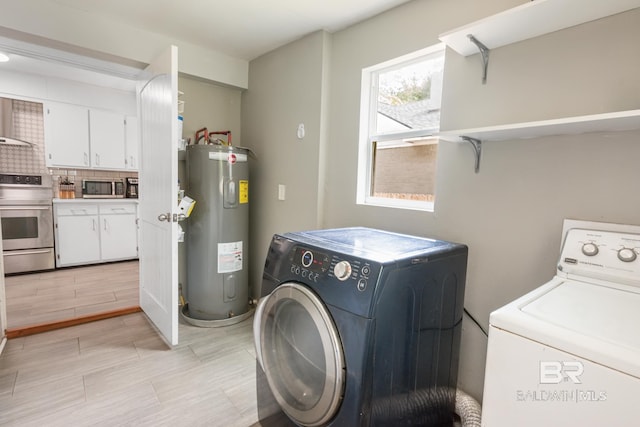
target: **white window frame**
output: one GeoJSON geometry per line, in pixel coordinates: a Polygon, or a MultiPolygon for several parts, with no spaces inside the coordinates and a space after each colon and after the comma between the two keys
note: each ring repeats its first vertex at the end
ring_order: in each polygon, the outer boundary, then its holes
{"type": "Polygon", "coordinates": [[[423,201],[394,199],[381,197],[375,197],[370,194],[373,167],[373,141],[385,141],[397,139],[422,138],[436,137],[433,130],[415,130],[404,132],[389,133],[372,135],[375,131],[377,110],[378,88],[377,78],[380,72],[406,66],[409,62],[422,60],[425,56],[444,51],[446,46],[442,43],[437,44],[367,68],[362,69],[359,141],[356,204],[365,205],[420,210],[434,212],[435,203],[423,201]]]}

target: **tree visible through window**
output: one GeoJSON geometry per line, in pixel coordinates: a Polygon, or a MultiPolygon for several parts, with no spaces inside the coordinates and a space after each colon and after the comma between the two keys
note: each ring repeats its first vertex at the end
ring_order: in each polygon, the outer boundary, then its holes
{"type": "Polygon", "coordinates": [[[423,51],[363,70],[363,84],[361,122],[358,203],[432,209],[435,198],[435,183],[437,139],[432,136],[439,130],[444,51],[441,46],[423,51]]]}

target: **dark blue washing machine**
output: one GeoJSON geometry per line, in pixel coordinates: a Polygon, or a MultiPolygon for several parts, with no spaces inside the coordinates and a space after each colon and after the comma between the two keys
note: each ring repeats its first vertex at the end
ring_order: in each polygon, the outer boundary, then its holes
{"type": "Polygon", "coordinates": [[[462,316],[468,250],[465,245],[358,227],[290,233],[273,236],[265,264],[260,301],[254,317],[254,334],[257,356],[257,401],[260,424],[264,426],[449,426],[453,425],[462,316]]]}

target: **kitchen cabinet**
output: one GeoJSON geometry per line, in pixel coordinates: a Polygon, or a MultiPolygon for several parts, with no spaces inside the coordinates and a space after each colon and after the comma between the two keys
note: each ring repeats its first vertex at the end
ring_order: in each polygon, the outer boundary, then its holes
{"type": "Polygon", "coordinates": [[[125,203],[111,204],[99,204],[101,261],[106,261],[122,259],[136,258],[138,254],[137,235],[136,206],[134,203],[125,203]]]}
{"type": "Polygon", "coordinates": [[[137,202],[124,200],[84,201],[68,201],[54,200],[55,243],[56,255],[56,267],[61,267],[138,258],[137,232],[137,202]]]}
{"type": "Polygon", "coordinates": [[[137,170],[138,166],[137,141],[137,117],[126,117],[121,113],[75,105],[53,102],[47,102],[44,122],[45,138],[46,162],[48,167],[68,167],[84,169],[88,168],[114,170],[137,170]],[[132,124],[130,128],[124,124],[128,119],[132,124]],[[131,161],[135,166],[129,167],[131,161]]]}
{"type": "Polygon", "coordinates": [[[125,125],[125,154],[126,156],[125,161],[126,169],[129,170],[138,171],[139,167],[139,150],[138,127],[138,119],[134,116],[126,116],[125,125]]]}
{"type": "Polygon", "coordinates": [[[72,204],[60,206],[54,205],[56,267],[93,263],[100,260],[99,219],[97,205],[72,204]]]}
{"type": "Polygon", "coordinates": [[[68,166],[82,168],[90,168],[89,133],[89,109],[85,107],[62,103],[48,102],[45,107],[44,124],[44,129],[46,157],[46,163],[48,167],[64,167],[68,166]]]}
{"type": "Polygon", "coordinates": [[[91,163],[92,168],[109,169],[125,169],[125,118],[123,114],[113,112],[104,110],[89,109],[89,120],[91,163]]]}

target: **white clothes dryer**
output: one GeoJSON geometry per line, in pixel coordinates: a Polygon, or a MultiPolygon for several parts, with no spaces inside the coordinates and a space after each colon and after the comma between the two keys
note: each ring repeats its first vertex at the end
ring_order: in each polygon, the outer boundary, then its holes
{"type": "Polygon", "coordinates": [[[640,388],[640,227],[589,222],[590,228],[579,228],[579,222],[571,221],[572,228],[565,225],[565,234],[556,276],[546,284],[496,311],[491,314],[484,389],[482,425],[488,427],[515,426],[524,427],[637,425],[639,417],[637,406],[640,388]]]}

